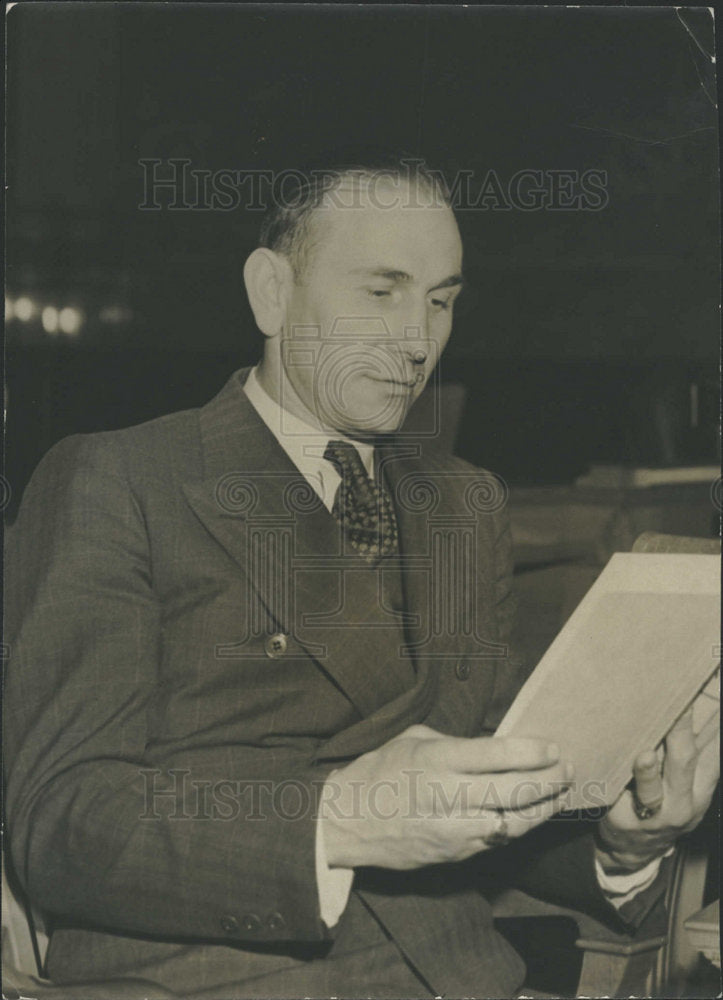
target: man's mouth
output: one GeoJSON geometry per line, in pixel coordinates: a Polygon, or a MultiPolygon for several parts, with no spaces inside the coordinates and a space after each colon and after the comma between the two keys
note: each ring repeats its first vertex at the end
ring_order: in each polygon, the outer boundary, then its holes
{"type": "Polygon", "coordinates": [[[412,389],[416,387],[419,383],[423,381],[423,376],[421,379],[418,375],[407,380],[401,379],[374,379],[383,383],[405,388],[412,389]]]}

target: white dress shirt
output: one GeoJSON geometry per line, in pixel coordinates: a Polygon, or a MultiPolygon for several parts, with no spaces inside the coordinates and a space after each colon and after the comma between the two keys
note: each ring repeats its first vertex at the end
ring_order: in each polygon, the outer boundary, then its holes
{"type": "Polygon", "coordinates": [[[324,458],[325,449],[331,440],[341,440],[353,444],[359,453],[368,475],[374,479],[374,447],[370,444],[351,439],[338,432],[330,433],[315,428],[298,417],[284,409],[263,390],[254,367],[250,372],[244,387],[247,397],[276,438],[294,465],[303,475],[328,509],[332,510],[334,500],[341,478],[335,465],[324,458]]]}
{"type": "MultiPolygon", "coordinates": [[[[247,397],[284,450],[295,467],[299,470],[330,512],[341,478],[335,465],[322,457],[330,440],[348,441],[356,447],[369,477],[374,479],[374,450],[372,445],[350,439],[339,433],[330,434],[313,427],[281,407],[262,387],[253,368],[250,372],[244,387],[247,397]]],[[[353,869],[330,868],[327,863],[323,839],[323,823],[319,821],[316,832],[316,872],[322,921],[330,928],[337,923],[346,906],[353,881],[353,869]]],[[[658,858],[639,870],[628,874],[613,876],[605,873],[599,862],[595,862],[598,882],[612,904],[618,908],[654,882],[662,859],[658,858]]]]}

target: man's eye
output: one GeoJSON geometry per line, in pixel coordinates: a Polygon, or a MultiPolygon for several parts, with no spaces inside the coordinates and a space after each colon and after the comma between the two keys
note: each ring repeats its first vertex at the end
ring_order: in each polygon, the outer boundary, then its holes
{"type": "Polygon", "coordinates": [[[432,298],[431,301],[431,305],[435,308],[439,310],[446,310],[450,309],[453,303],[453,298],[447,298],[444,299],[440,298],[432,298]]]}
{"type": "Polygon", "coordinates": [[[387,289],[368,289],[367,291],[371,296],[379,298],[391,296],[391,290],[387,289]]]}

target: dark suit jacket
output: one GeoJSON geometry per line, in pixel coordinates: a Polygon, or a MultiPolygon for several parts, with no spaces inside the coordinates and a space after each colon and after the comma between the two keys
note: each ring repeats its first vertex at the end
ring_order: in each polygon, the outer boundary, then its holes
{"type": "MultiPolygon", "coordinates": [[[[315,872],[315,808],[321,786],[331,769],[421,722],[458,737],[492,733],[522,678],[509,646],[513,614],[510,537],[496,480],[458,460],[425,455],[403,438],[386,453],[385,475],[395,498],[404,563],[406,631],[401,645],[398,621],[380,606],[349,604],[344,582],[357,557],[342,561],[338,524],[313,495],[245,397],[242,371],[206,406],[122,431],[65,439],[44,458],[27,491],[8,551],[12,587],[7,612],[10,659],[6,689],[7,808],[14,865],[32,900],[55,917],[48,972],[58,983],[131,975],[187,995],[319,995],[364,982],[374,994],[373,955],[385,982],[393,961],[431,991],[457,997],[507,995],[519,988],[524,970],[515,952],[495,933],[485,895],[484,863],[440,866],[414,872],[358,871],[347,913],[331,933],[320,919],[315,872]],[[446,619],[433,563],[439,544],[459,587],[446,619]],[[412,669],[402,684],[399,665],[412,669]]],[[[596,888],[590,838],[570,830],[548,850],[529,845],[525,865],[536,890],[574,901],[614,924],[620,920],[596,888]]]]}

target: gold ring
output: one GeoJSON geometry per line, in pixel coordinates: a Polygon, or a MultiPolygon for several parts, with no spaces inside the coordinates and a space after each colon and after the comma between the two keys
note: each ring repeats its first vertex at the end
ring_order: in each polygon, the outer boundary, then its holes
{"type": "Polygon", "coordinates": [[[660,812],[663,802],[663,796],[649,803],[644,803],[633,793],[633,808],[636,815],[639,820],[646,820],[654,817],[660,812]]]}
{"type": "Polygon", "coordinates": [[[496,822],[495,828],[487,835],[483,838],[488,847],[501,847],[506,845],[509,841],[509,826],[503,811],[499,810],[495,812],[496,822]]]}

